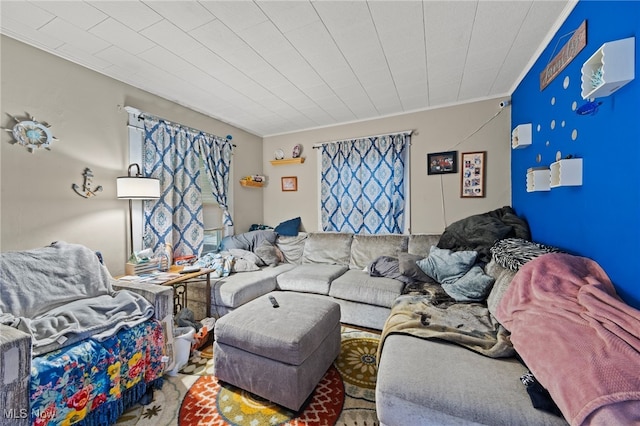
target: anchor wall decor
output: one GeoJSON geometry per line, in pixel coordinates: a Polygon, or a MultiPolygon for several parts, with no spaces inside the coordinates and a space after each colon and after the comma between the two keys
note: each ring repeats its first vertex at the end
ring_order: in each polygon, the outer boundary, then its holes
{"type": "Polygon", "coordinates": [[[97,192],[101,192],[104,188],[102,186],[98,186],[94,189],[92,189],[92,183],[93,173],[90,168],[85,168],[84,173],[83,171],[84,182],[82,187],[76,184],[72,184],[72,189],[80,196],[84,198],[88,198],[96,195],[97,192]]]}

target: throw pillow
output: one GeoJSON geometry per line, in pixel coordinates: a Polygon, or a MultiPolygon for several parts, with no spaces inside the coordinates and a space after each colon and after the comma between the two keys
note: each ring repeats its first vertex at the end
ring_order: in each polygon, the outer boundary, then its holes
{"type": "Polygon", "coordinates": [[[250,261],[246,259],[240,258],[235,258],[233,262],[232,268],[232,272],[245,272],[256,271],[261,270],[257,264],[250,261]]]}
{"type": "Polygon", "coordinates": [[[447,249],[441,249],[435,246],[432,246],[428,257],[424,259],[417,261],[417,265],[429,276],[441,284],[454,282],[468,272],[475,263],[477,256],[477,252],[473,251],[459,251],[453,252],[447,249]]]}
{"type": "Polygon", "coordinates": [[[399,253],[398,256],[399,266],[399,270],[402,275],[410,279],[415,282],[433,282],[434,280],[430,277],[418,266],[417,261],[421,260],[425,258],[425,256],[423,256],[407,253],[399,253]]]}
{"type": "Polygon", "coordinates": [[[231,249],[227,252],[236,258],[244,259],[258,266],[263,266],[265,265],[261,258],[254,253],[253,252],[241,249],[231,249]]]}
{"type": "Polygon", "coordinates": [[[475,265],[465,274],[454,282],[447,283],[443,283],[442,286],[446,293],[458,302],[481,302],[485,300],[491,289],[494,283],[494,278],[485,274],[479,265],[475,265]]]}
{"type": "Polygon", "coordinates": [[[496,263],[504,268],[514,271],[518,271],[525,263],[547,253],[563,252],[558,248],[534,242],[519,238],[507,238],[498,241],[492,246],[490,251],[496,263]]]}
{"type": "Polygon", "coordinates": [[[267,265],[271,266],[275,266],[279,264],[281,260],[281,255],[276,247],[267,241],[263,241],[253,252],[267,265]]]}
{"type": "Polygon", "coordinates": [[[280,223],[274,229],[277,234],[284,236],[297,236],[298,234],[301,223],[301,218],[297,217],[280,223]]]}

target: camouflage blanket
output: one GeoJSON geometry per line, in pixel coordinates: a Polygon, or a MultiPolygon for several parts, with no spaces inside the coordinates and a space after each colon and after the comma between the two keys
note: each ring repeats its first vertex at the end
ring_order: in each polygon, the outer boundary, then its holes
{"type": "Polygon", "coordinates": [[[379,360],[386,337],[392,334],[408,334],[419,338],[443,340],[460,345],[486,356],[494,358],[510,357],[515,355],[508,333],[492,316],[485,305],[480,303],[457,303],[446,294],[440,285],[424,283],[413,287],[409,286],[407,293],[399,297],[395,302],[390,315],[386,322],[382,332],[378,353],[379,360]]]}

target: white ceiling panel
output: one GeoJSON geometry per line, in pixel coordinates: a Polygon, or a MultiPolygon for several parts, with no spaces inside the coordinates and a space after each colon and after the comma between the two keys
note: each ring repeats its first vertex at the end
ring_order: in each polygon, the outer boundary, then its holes
{"type": "Polygon", "coordinates": [[[83,30],[88,30],[107,18],[109,16],[85,2],[71,1],[32,1],[33,4],[68,22],[83,30]]]}
{"type": "Polygon", "coordinates": [[[100,38],[73,25],[68,23],[60,18],[55,18],[39,29],[40,32],[47,35],[52,36],[87,52],[88,53],[95,54],[110,46],[110,44],[100,38]]]}
{"type": "Polygon", "coordinates": [[[144,3],[151,9],[171,22],[182,30],[187,32],[216,19],[209,11],[198,2],[188,1],[155,1],[145,1],[144,3]]]}
{"type": "Polygon", "coordinates": [[[0,30],[3,34],[261,136],[284,133],[501,96],[509,95],[575,5],[575,0],[468,0],[464,1],[430,0],[259,1],[183,0],[11,1],[1,0],[0,30]]]}
{"type": "Polygon", "coordinates": [[[101,0],[87,2],[89,4],[122,23],[135,31],[140,31],[163,19],[162,16],[154,11],[141,1],[101,0]]]}

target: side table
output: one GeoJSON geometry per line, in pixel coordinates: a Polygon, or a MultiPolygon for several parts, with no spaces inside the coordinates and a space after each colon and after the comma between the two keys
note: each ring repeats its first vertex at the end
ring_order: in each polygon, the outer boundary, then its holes
{"type": "MultiPolygon", "coordinates": [[[[210,301],[211,297],[210,291],[211,285],[211,279],[210,275],[215,269],[211,269],[203,268],[198,271],[189,273],[180,274],[180,276],[160,284],[166,286],[172,286],[174,290],[174,315],[176,315],[180,309],[186,307],[187,302],[188,282],[199,277],[205,276],[205,281],[206,285],[205,289],[206,301],[206,316],[210,318],[211,312],[211,305],[210,301]]],[[[182,270],[183,266],[172,266],[169,272],[172,273],[178,273],[182,270]]]]}
{"type": "Polygon", "coordinates": [[[114,279],[130,282],[144,282],[152,284],[167,286],[172,286],[174,293],[174,316],[178,313],[180,309],[186,307],[187,301],[188,283],[193,280],[193,282],[203,280],[195,278],[204,276],[204,280],[206,284],[205,290],[206,316],[211,317],[211,279],[210,274],[216,270],[213,269],[203,268],[195,272],[186,273],[182,274],[181,272],[184,267],[174,265],[165,273],[151,274],[147,276],[134,276],[118,277],[114,279]],[[172,275],[168,279],[164,275],[172,275]]]}

